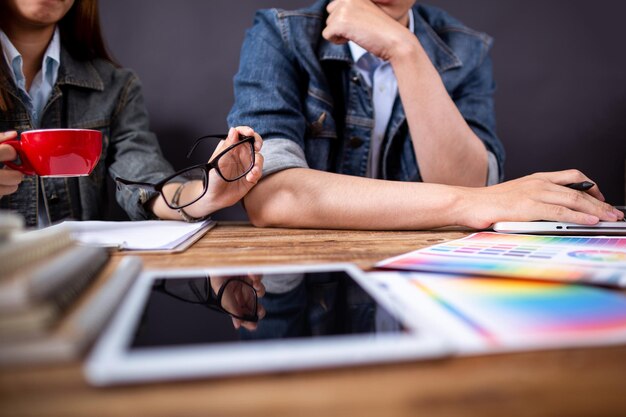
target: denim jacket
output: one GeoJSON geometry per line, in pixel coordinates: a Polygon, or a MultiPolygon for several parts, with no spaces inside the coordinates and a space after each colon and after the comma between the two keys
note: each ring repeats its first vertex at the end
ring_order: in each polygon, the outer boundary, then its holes
{"type": "MultiPolygon", "coordinates": [[[[248,30],[241,52],[240,68],[234,80],[235,102],[228,119],[229,125],[251,125],[264,137],[264,176],[287,168],[302,167],[351,175],[366,176],[370,140],[374,123],[371,92],[354,67],[348,45],[336,45],[325,40],[321,35],[327,15],[325,8],[330,0],[320,0],[308,8],[292,11],[275,9],[258,11],[252,28],[248,30]]],[[[503,178],[504,149],[495,132],[494,91],[495,87],[489,53],[493,41],[487,35],[471,30],[441,10],[416,4],[412,9],[415,20],[415,34],[439,73],[448,92],[469,126],[483,142],[497,171],[496,179],[503,178]]],[[[390,180],[417,181],[421,179],[402,103],[398,96],[395,102],[384,140],[380,165],[381,178],[390,180]]]]}
{"type": "MultiPolygon", "coordinates": [[[[16,211],[25,217],[28,226],[37,226],[37,199],[40,183],[51,222],[55,222],[70,218],[81,220],[102,219],[109,198],[105,175],[118,176],[138,181],[155,182],[172,173],[173,169],[162,155],[155,135],[149,131],[147,112],[144,103],[139,80],[130,70],[121,69],[104,60],[78,61],[62,48],[58,79],[42,114],[40,128],[83,128],[100,130],[103,135],[102,155],[99,162],[89,176],[74,178],[41,178],[34,176],[25,176],[16,193],[0,198],[0,208],[16,211]]],[[[11,95],[12,109],[0,113],[0,131],[16,130],[20,132],[34,128],[29,114],[14,83],[5,86],[11,95]]],[[[143,206],[154,195],[143,190],[124,188],[116,192],[116,199],[132,219],[145,219],[153,216],[143,206]]]]}

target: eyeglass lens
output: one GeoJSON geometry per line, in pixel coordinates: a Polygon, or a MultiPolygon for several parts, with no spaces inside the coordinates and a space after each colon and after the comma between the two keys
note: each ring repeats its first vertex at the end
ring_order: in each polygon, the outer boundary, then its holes
{"type": "Polygon", "coordinates": [[[192,303],[203,304],[210,304],[212,300],[225,312],[234,317],[249,321],[257,321],[257,293],[251,285],[237,277],[222,278],[218,277],[212,278],[199,278],[164,280],[164,287],[165,291],[179,299],[192,303]],[[215,294],[221,293],[220,300],[215,300],[215,294]],[[209,286],[213,284],[213,292],[209,286]]]}
{"type": "Polygon", "coordinates": [[[186,206],[200,199],[205,193],[208,183],[208,178],[206,170],[204,167],[196,167],[184,171],[164,184],[164,188],[172,183],[178,187],[183,187],[175,198],[175,194],[170,194],[166,196],[168,205],[175,208],[186,206]]]}
{"type": "Polygon", "coordinates": [[[254,163],[254,150],[253,143],[243,142],[242,143],[232,148],[218,159],[217,164],[217,168],[224,179],[228,181],[236,180],[249,172],[254,163]]]}
{"type": "Polygon", "coordinates": [[[235,317],[251,321],[257,321],[257,294],[253,287],[245,282],[238,279],[233,279],[225,282],[223,287],[222,294],[220,301],[221,307],[228,313],[235,317]]]}

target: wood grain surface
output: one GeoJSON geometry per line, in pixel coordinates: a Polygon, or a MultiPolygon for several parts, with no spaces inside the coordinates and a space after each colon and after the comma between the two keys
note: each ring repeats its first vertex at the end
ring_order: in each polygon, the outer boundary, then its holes
{"type": "MultiPolygon", "coordinates": [[[[87,386],[82,375],[81,362],[24,368],[0,369],[0,416],[7,416],[280,416],[476,416],[626,416],[626,346],[605,348],[557,350],[494,355],[327,370],[214,379],[98,389],[87,386]]],[[[383,258],[467,235],[462,231],[413,232],[384,232],[260,229],[244,224],[227,223],[219,225],[185,253],[172,255],[142,255],[146,268],[164,268],[294,263],[353,262],[366,270],[383,258]]],[[[83,297],[88,298],[104,282],[122,255],[117,253],[100,278],[83,297]]]]}

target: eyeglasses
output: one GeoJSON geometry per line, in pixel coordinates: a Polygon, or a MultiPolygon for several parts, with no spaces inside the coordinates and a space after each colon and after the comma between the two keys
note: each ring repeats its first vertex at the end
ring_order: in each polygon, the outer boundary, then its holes
{"type": "MultiPolygon", "coordinates": [[[[255,162],[254,137],[250,136],[240,136],[240,141],[228,147],[207,163],[192,166],[177,172],[156,184],[129,180],[119,177],[114,178],[119,189],[123,185],[132,186],[159,192],[168,206],[175,210],[184,208],[194,203],[203,197],[208,188],[210,170],[214,169],[224,181],[231,182],[239,180],[253,169],[255,162]],[[184,187],[184,192],[177,192],[172,195],[166,195],[163,190],[168,186],[173,184],[184,187]]],[[[226,139],[227,135],[206,135],[197,139],[187,154],[188,159],[201,141],[212,138],[226,139]]]]}
{"type": "Polygon", "coordinates": [[[188,303],[199,304],[214,310],[225,313],[235,318],[249,322],[259,322],[257,310],[258,298],[257,293],[253,286],[240,277],[208,277],[203,278],[165,279],[155,281],[155,288],[175,298],[188,303]]]}

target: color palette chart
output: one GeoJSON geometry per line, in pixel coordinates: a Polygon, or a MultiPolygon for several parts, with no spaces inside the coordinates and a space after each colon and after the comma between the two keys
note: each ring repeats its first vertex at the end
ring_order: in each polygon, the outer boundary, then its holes
{"type": "Polygon", "coordinates": [[[562,346],[585,344],[626,343],[626,294],[620,291],[590,286],[522,280],[515,280],[481,277],[462,277],[447,275],[408,273],[401,273],[414,287],[428,295],[434,302],[484,341],[486,346],[497,347],[522,347],[535,345],[562,346]]]}
{"type": "Polygon", "coordinates": [[[380,268],[402,270],[439,272],[468,275],[477,275],[590,283],[626,287],[626,238],[608,237],[538,236],[481,232],[461,239],[422,249],[382,261],[376,265],[380,268]]]}

